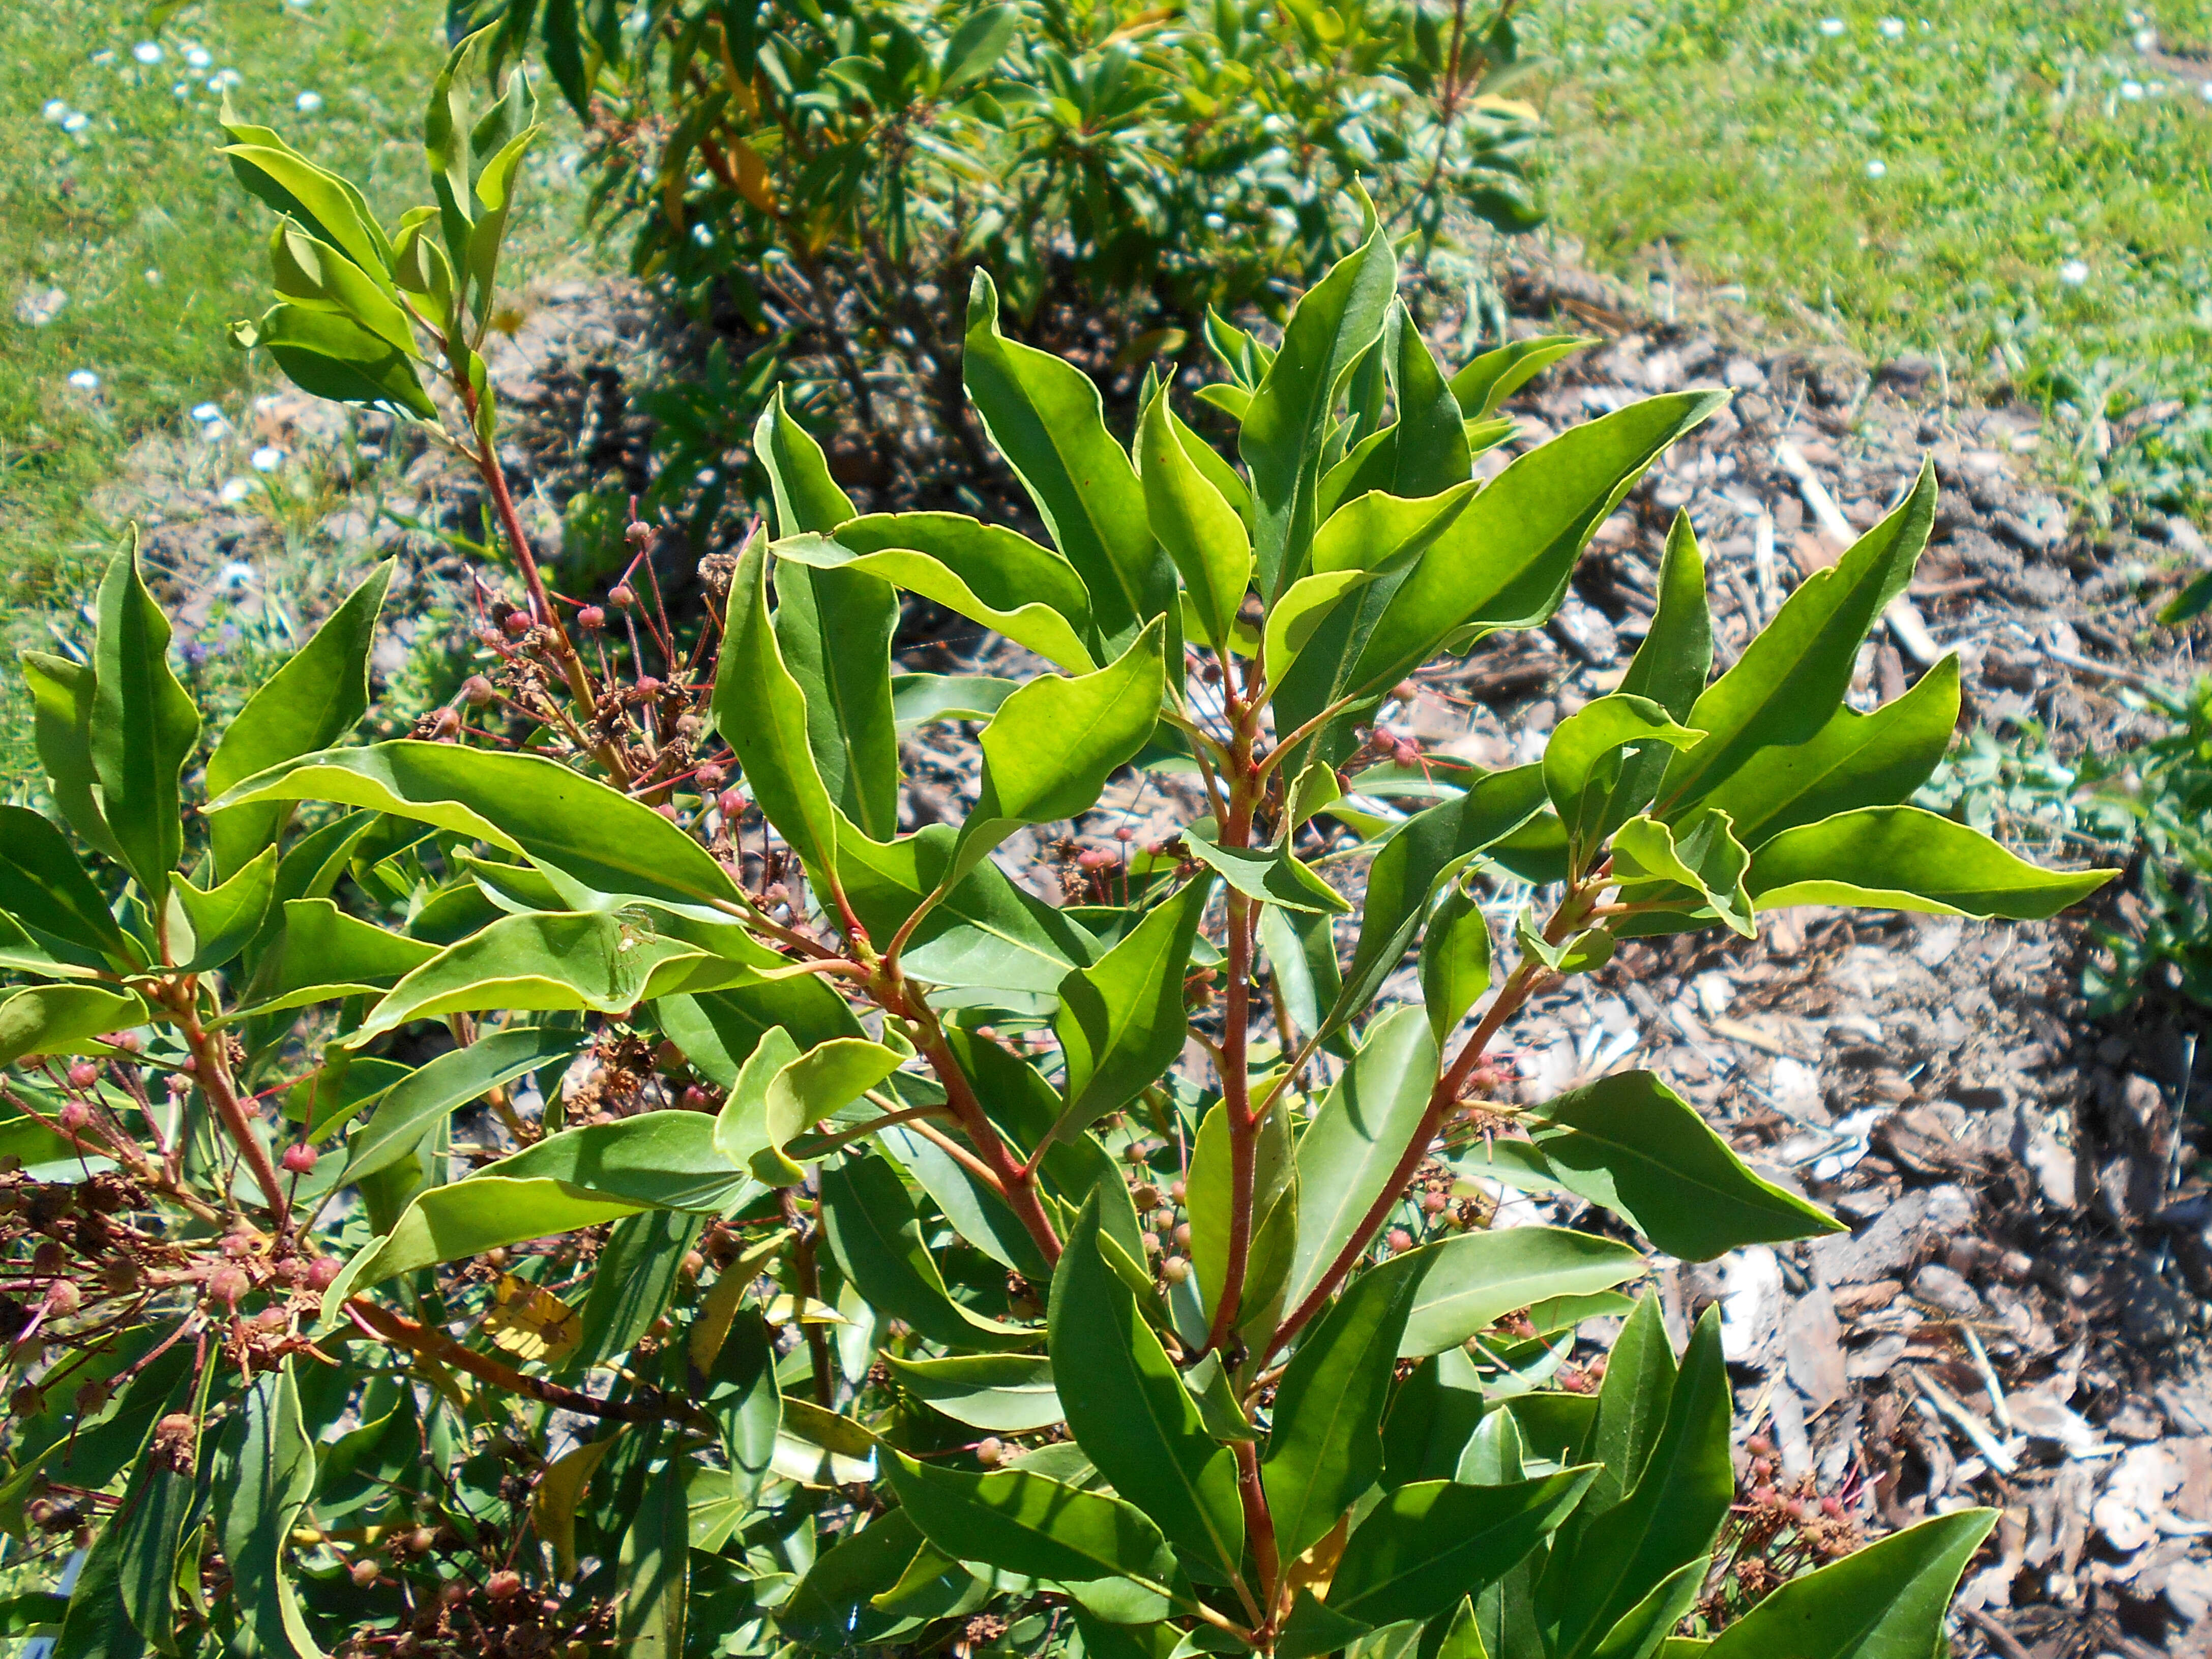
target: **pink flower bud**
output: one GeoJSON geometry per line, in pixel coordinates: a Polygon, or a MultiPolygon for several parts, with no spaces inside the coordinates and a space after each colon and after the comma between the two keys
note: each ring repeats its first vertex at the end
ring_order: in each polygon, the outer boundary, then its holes
{"type": "Polygon", "coordinates": [[[1393,1254],[1401,1254],[1413,1248],[1413,1240],[1411,1234],[1404,1228],[1393,1228],[1388,1235],[1388,1245],[1393,1254]]]}
{"type": "Polygon", "coordinates": [[[287,1148],[283,1155],[282,1164],[284,1170],[297,1176],[311,1173],[319,1161],[319,1153],[312,1145],[296,1144],[287,1148]]]}
{"type": "Polygon", "coordinates": [[[638,701],[647,701],[659,697],[663,689],[662,682],[655,676],[645,675],[638,678],[634,684],[633,695],[638,701]]]}
{"type": "Polygon", "coordinates": [[[723,818],[733,822],[743,815],[747,804],[745,796],[739,789],[725,789],[717,799],[716,806],[723,818]]]}
{"type": "Polygon", "coordinates": [[[657,813],[672,823],[678,821],[679,815],[677,808],[672,803],[664,802],[656,805],[653,809],[657,813]]]}
{"type": "Polygon", "coordinates": [[[720,789],[726,776],[726,769],[719,763],[708,763],[697,768],[695,775],[695,781],[702,795],[710,794],[720,789]]]}
{"type": "Polygon", "coordinates": [[[486,1591],[489,1597],[495,1601],[506,1601],[519,1594],[522,1587],[520,1574],[512,1570],[503,1569],[491,1574],[486,1581],[486,1591]]]}
{"type": "Polygon", "coordinates": [[[528,612],[518,610],[510,611],[501,619],[501,625],[507,635],[518,637],[528,632],[532,624],[532,619],[528,612]]]}
{"type": "Polygon", "coordinates": [[[1115,866],[1119,860],[1115,854],[1102,848],[1088,848],[1080,853],[1076,860],[1079,867],[1087,872],[1097,872],[1115,866]]]}
{"type": "Polygon", "coordinates": [[[136,1031],[125,1030],[105,1034],[99,1040],[108,1046],[125,1053],[135,1054],[143,1051],[145,1043],[143,1036],[136,1031]]]}
{"type": "Polygon", "coordinates": [[[310,1288],[319,1291],[326,1290],[338,1278],[343,1270],[343,1263],[334,1256],[325,1255],[316,1259],[307,1265],[307,1281],[310,1288]]]}
{"type": "Polygon", "coordinates": [[[579,628],[586,632],[594,633],[600,631],[605,627],[606,620],[605,611],[599,605],[586,605],[578,611],[576,619],[579,628]]]}
{"type": "Polygon", "coordinates": [[[475,708],[487,707],[494,701],[495,690],[489,679],[480,674],[470,676],[462,684],[459,694],[463,701],[475,708]]]}
{"type": "Polygon", "coordinates": [[[1190,1264],[1188,1260],[1180,1256],[1169,1256],[1162,1264],[1162,1274],[1170,1284],[1181,1284],[1188,1279],[1190,1272],[1190,1264]]]}
{"type": "Polygon", "coordinates": [[[636,599],[635,591],[626,583],[617,585],[610,590],[607,597],[610,603],[617,606],[626,609],[635,605],[636,599]]]}
{"type": "Polygon", "coordinates": [[[976,1444],[975,1454],[977,1461],[987,1468],[995,1468],[1006,1461],[1006,1450],[1004,1442],[997,1437],[988,1437],[976,1444]]]}
{"type": "Polygon", "coordinates": [[[77,1090],[89,1090],[97,1084],[100,1075],[100,1068],[94,1061],[81,1060],[70,1065],[67,1074],[70,1085],[77,1090]]]}
{"type": "Polygon", "coordinates": [[[90,1121],[91,1114],[88,1107],[81,1101],[70,1100],[64,1103],[59,1114],[59,1121],[65,1132],[74,1135],[82,1131],[90,1121]]]}
{"type": "Polygon", "coordinates": [[[1399,765],[1410,768],[1420,765],[1422,758],[1421,752],[1415,744],[1408,741],[1401,741],[1394,747],[1393,757],[1399,765]]]}
{"type": "Polygon", "coordinates": [[[82,1295],[76,1285],[68,1280],[57,1280],[50,1285],[45,1299],[54,1316],[65,1316],[75,1314],[82,1304],[82,1295]]]}
{"type": "Polygon", "coordinates": [[[208,1278],[206,1284],[209,1297],[233,1308],[251,1289],[251,1282],[245,1272],[237,1267],[226,1265],[215,1270],[208,1278]]]}
{"type": "Polygon", "coordinates": [[[433,720],[432,737],[435,741],[449,741],[460,732],[462,722],[458,711],[451,708],[439,709],[433,720]]]}

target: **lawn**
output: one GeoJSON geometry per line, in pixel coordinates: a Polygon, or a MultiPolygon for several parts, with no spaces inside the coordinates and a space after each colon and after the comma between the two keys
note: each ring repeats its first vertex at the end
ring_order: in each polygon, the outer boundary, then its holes
{"type": "MultiPolygon", "coordinates": [[[[442,0],[234,0],[155,9],[171,14],[155,30],[145,3],[82,0],[69,5],[13,7],[0,66],[0,606],[6,607],[6,644],[46,643],[46,615],[79,599],[88,569],[112,547],[115,530],[90,507],[92,491],[116,475],[131,445],[151,431],[198,432],[210,404],[234,434],[250,430],[245,405],[276,380],[228,343],[228,325],[265,306],[267,212],[236,186],[216,149],[223,88],[245,120],[276,126],[302,150],[361,182],[386,221],[428,194],[418,142],[422,106],[444,50],[442,0]]],[[[518,276],[569,258],[579,229],[574,197],[553,192],[575,143],[574,122],[556,103],[512,243],[518,276]]],[[[0,696],[0,778],[20,774],[26,703],[11,671],[0,696]]]]}
{"type": "Polygon", "coordinates": [[[1559,131],[1549,183],[1556,226],[1624,273],[1651,270],[1656,246],[1708,279],[1735,285],[1789,332],[1832,331],[1869,354],[1940,353],[1955,384],[1986,392],[2004,385],[2057,410],[2045,465],[2098,511],[2117,493],[2206,518],[2212,493],[2212,0],[2173,0],[2135,9],[2096,0],[1989,0],[1937,6],[1831,0],[1544,0],[1527,13],[1529,38],[1553,63],[1549,112],[1559,131]]]}

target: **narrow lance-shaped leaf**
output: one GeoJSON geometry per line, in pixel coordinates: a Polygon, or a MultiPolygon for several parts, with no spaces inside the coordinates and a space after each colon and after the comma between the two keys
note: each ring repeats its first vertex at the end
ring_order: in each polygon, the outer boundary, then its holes
{"type": "MultiPolygon", "coordinates": [[[[346,1143],[347,1161],[340,1184],[362,1178],[398,1160],[436,1124],[483,1094],[530,1072],[563,1062],[582,1045],[582,1033],[523,1027],[489,1033],[470,1046],[439,1055],[411,1072],[384,1093],[369,1120],[346,1143]]],[[[319,1106],[315,1118],[325,1115],[319,1106]]]]}
{"type": "Polygon", "coordinates": [[[2045,919],[2094,892],[2119,873],[2112,870],[2066,872],[2045,870],[2024,861],[1977,830],[1913,806],[1881,806],[1849,811],[1784,831],[1763,844],[1753,855],[1747,882],[1754,904],[1762,911],[1794,904],[1820,903],[2020,920],[2045,919]]]}
{"type": "MultiPolygon", "coordinates": [[[[1652,701],[1677,722],[1685,722],[1706,684],[1711,664],[1712,641],[1704,557],[1686,510],[1678,513],[1667,540],[1660,572],[1658,605],[1646,635],[1617,689],[1620,693],[1652,701]]],[[[1620,753],[1608,795],[1596,822],[1603,835],[1642,811],[1653,799],[1674,753],[1666,744],[1643,744],[1620,753]]]]}
{"type": "Polygon", "coordinates": [[[713,1213],[742,1200],[753,1188],[744,1171],[723,1158],[715,1146],[713,1121],[702,1113],[665,1109],[561,1131],[487,1166],[470,1181],[496,1179],[511,1183],[545,1180],[558,1181],[573,1195],[696,1212],[713,1213]]]}
{"type": "Polygon", "coordinates": [[[1427,926],[1421,945],[1419,972],[1425,1005],[1437,1042],[1443,1043],[1489,986],[1491,976],[1491,939],[1488,920],[1474,895],[1461,882],[1451,883],[1427,926]]]}
{"type": "Polygon", "coordinates": [[[106,899],[92,881],[61,832],[42,816],[25,807],[0,805],[0,910],[21,923],[100,957],[112,958],[120,963],[136,963],[137,952],[110,911],[106,899]]]}
{"type": "Polygon", "coordinates": [[[1596,342],[1590,337],[1549,336],[1511,343],[1473,359],[1452,377],[1450,388],[1469,419],[1481,419],[1494,415],[1506,399],[1546,368],[1596,342]]]}
{"type": "Polygon", "coordinates": [[[137,994],[88,985],[50,985],[21,988],[0,998],[0,1067],[34,1055],[108,1052],[100,1036],[142,1024],[149,1012],[137,994]]]}
{"type": "Polygon", "coordinates": [[[1389,1494],[1350,1534],[1329,1589],[1329,1612],[1370,1626],[1441,1614],[1468,1594],[1501,1577],[1531,1551],[1578,1503],[1595,1471],[1581,1468],[1504,1486],[1477,1486],[1446,1481],[1414,1483],[1389,1494]]]}
{"type": "Polygon", "coordinates": [[[1703,1650],[1706,1659],[1763,1659],[1781,1652],[1811,1659],[1909,1659],[1939,1650],[1949,1606],[1959,1579],[1998,1517],[1992,1509],[1972,1509],[1923,1522],[1779,1588],[1703,1650]]]}
{"type": "Polygon", "coordinates": [[[745,781],[763,813],[817,876],[834,868],[838,812],[811,748],[808,699],[785,660],[769,615],[767,584],[769,555],[766,538],[757,534],[744,549],[729,591],[723,644],[714,696],[716,729],[737,752],[745,781]]]}
{"type": "Polygon", "coordinates": [[[18,658],[33,703],[33,743],[54,800],[72,828],[91,847],[120,864],[125,861],[94,791],[98,781],[92,757],[90,728],[95,708],[95,671],[92,666],[46,653],[26,651],[18,658]]]}
{"type": "MultiPolygon", "coordinates": [[[[1253,1190],[1249,1198],[1246,1267],[1233,1330],[1248,1330],[1262,1320],[1271,1323],[1292,1263],[1297,1205],[1288,1106],[1279,1101],[1255,1132],[1253,1190]]],[[[1233,1220],[1234,1152],[1226,1103],[1217,1103],[1204,1116],[1192,1149],[1187,1182],[1191,1252],[1202,1304],[1211,1316],[1224,1293],[1233,1220]]]]}
{"type": "Polygon", "coordinates": [[[902,1063],[900,1054],[884,1046],[860,1037],[836,1037],[819,1042],[803,1053],[784,1027],[769,1031],[741,1070],[714,1123],[714,1143],[734,1167],[748,1168],[766,1184],[788,1187],[803,1182],[805,1173],[783,1152],[787,1142],[886,1080],[902,1063]]]}
{"type": "Polygon", "coordinates": [[[1065,1113],[1052,1132],[1054,1138],[1070,1137],[1107,1113],[1120,1109],[1152,1083],[1181,1051],[1188,1029],[1184,1000],[1184,977],[1198,927],[1212,889],[1211,877],[1201,877],[1152,909],[1129,934],[1091,966],[1073,970],[1061,982],[1054,1029],[1066,1059],[1065,1113]]]}
{"type": "Polygon", "coordinates": [[[1138,438],[1144,489],[1151,530],[1174,560],[1210,641],[1220,653],[1227,651],[1252,573],[1252,550],[1245,526],[1231,504],[1193,462],[1170,424],[1166,387],[1161,387],[1143,415],[1138,438]]]}
{"type": "Polygon", "coordinates": [[[1505,1314],[1553,1297],[1591,1294],[1638,1278],[1646,1270],[1644,1258],[1633,1247],[1584,1233],[1550,1227],[1522,1227],[1467,1234],[1435,1246],[1436,1258],[1423,1276],[1401,1341],[1401,1356],[1416,1359],[1457,1347],[1505,1314]]]}
{"type": "Polygon", "coordinates": [[[222,1547],[243,1620],[228,1632],[228,1644],[244,1659],[289,1655],[291,1659],[321,1659],[322,1653],[308,1629],[283,1559],[295,1519],[314,1491],[317,1472],[314,1443],[306,1427],[290,1361],[253,1379],[246,1387],[230,1490],[216,1496],[222,1547]]]}
{"type": "Polygon", "coordinates": [[[1647,817],[1637,817],[1620,827],[1613,842],[1613,878],[1620,883],[1620,900],[1632,904],[1674,892],[1686,892],[1693,907],[1699,905],[1741,937],[1755,938],[1756,927],[1744,878],[1752,857],[1735,837],[1728,813],[1706,806],[1670,825],[1647,817]]]}
{"type": "Polygon", "coordinates": [[[172,919],[172,952],[186,957],[179,965],[185,971],[204,972],[228,964],[258,935],[273,900],[277,862],[276,848],[268,845],[222,882],[204,891],[182,875],[173,877],[171,896],[177,908],[188,920],[191,941],[189,953],[179,951],[172,919]]]}
{"type": "Polygon", "coordinates": [[[933,1341],[971,1348],[1018,1347],[1035,1343],[1042,1333],[983,1318],[952,1300],[925,1244],[912,1202],[888,1162],[878,1157],[848,1157],[820,1176],[824,1223],[830,1245],[842,1270],[879,1314],[899,1318],[933,1341]]]}
{"type": "Polygon", "coordinates": [[[143,583],[135,543],[111,562],[100,590],[94,715],[91,728],[91,752],[109,826],[152,906],[159,907],[182,850],[178,779],[198,737],[199,711],[171,670],[166,656],[172,631],[167,618],[143,583]]]}
{"type": "MultiPolygon", "coordinates": [[[[810,745],[826,789],[841,811],[870,837],[884,841],[896,833],[898,775],[896,726],[891,711],[890,647],[899,614],[896,594],[880,575],[860,570],[787,565],[779,568],[774,630],[784,662],[804,695],[810,745]]],[[[854,514],[851,501],[831,479],[820,446],[787,413],[780,388],[756,426],[755,447],[772,480],[781,534],[830,533],[854,514]]]]}
{"type": "Polygon", "coordinates": [[[1604,822],[1624,757],[1644,750],[1647,745],[1681,750],[1696,743],[1703,733],[1678,725],[1660,704],[1642,697],[1614,694],[1599,698],[1559,723],[1547,743],[1542,762],[1547,793],[1566,829],[1577,871],[1587,863],[1613,826],[1604,822]]]}

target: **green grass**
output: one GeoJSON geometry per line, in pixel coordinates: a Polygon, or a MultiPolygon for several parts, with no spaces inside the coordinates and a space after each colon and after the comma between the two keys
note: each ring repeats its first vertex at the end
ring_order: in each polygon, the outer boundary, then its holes
{"type": "Polygon", "coordinates": [[[2118,495],[2203,515],[2212,506],[2212,107],[2200,89],[2212,69],[2212,0],[2172,0],[2131,8],[2096,0],[1990,0],[1938,5],[1907,0],[1544,0],[1527,15],[1531,41],[1553,62],[1552,204],[1559,228],[1584,240],[1600,263],[1642,272],[1659,244],[1705,279],[1741,285],[1751,301],[1801,335],[1811,314],[1869,354],[1942,353],[1955,383],[1988,392],[2003,384],[2051,406],[2058,420],[2045,462],[2096,512],[2118,495]],[[2198,60],[2186,76],[2142,56],[2133,37],[2154,27],[2165,54],[2198,60]]]}
{"type": "MultiPolygon", "coordinates": [[[[274,126],[309,156],[356,179],[386,222],[429,194],[419,145],[421,109],[443,54],[443,0],[220,0],[178,7],[156,33],[143,3],[75,0],[65,5],[13,7],[0,58],[0,657],[28,642],[52,646],[46,621],[74,607],[120,530],[94,507],[94,492],[118,476],[132,445],[150,434],[196,431],[190,410],[211,401],[244,433],[250,398],[280,384],[271,367],[232,348],[228,326],[265,308],[269,213],[235,184],[216,149],[221,95],[208,82],[228,69],[239,76],[229,94],[243,119],[274,126]],[[49,324],[33,327],[15,314],[25,295],[55,289],[68,297],[49,324]],[[100,377],[90,392],[70,384],[80,370],[100,377]],[[158,63],[137,61],[145,41],[161,48],[158,63]],[[64,108],[86,118],[74,133],[63,125],[64,108]]],[[[578,258],[578,201],[561,161],[577,143],[574,120],[555,98],[510,239],[507,279],[514,286],[578,258]]],[[[9,668],[0,688],[0,781],[24,772],[27,702],[9,668]]]]}

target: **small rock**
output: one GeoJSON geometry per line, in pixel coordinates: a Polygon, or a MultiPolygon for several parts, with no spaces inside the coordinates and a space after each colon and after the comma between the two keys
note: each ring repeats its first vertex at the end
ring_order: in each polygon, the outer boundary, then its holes
{"type": "Polygon", "coordinates": [[[1981,1301],[1970,1283],[1960,1273],[1942,1263],[1932,1262],[1922,1267],[1912,1281],[1912,1292],[1923,1301],[1960,1318],[1972,1318],[1981,1313],[1981,1301]]]}
{"type": "Polygon", "coordinates": [[[1917,354],[1905,354],[1881,365],[1875,371],[1875,378],[1877,384],[1891,387],[1908,396],[1918,395],[1937,374],[1937,366],[1931,359],[1917,354]]]}

